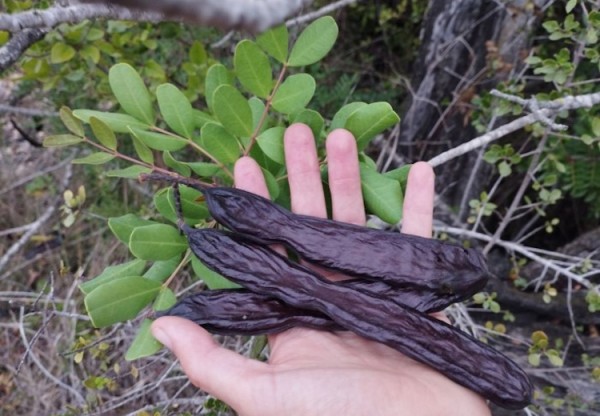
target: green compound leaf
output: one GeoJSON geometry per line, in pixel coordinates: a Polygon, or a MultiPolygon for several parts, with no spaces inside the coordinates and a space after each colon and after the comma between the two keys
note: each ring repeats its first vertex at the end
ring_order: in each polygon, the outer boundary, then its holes
{"type": "Polygon", "coordinates": [[[343,106],[337,111],[332,120],[330,124],[330,131],[340,128],[344,128],[347,120],[354,112],[368,105],[367,103],[361,102],[353,102],[343,106]]]}
{"type": "Polygon", "coordinates": [[[130,276],[114,280],[104,284],[98,287],[85,296],[84,300],[85,306],[94,326],[100,328],[131,319],[137,316],[139,312],[155,298],[161,287],[160,283],[138,276],[130,276]]]}
{"type": "MultiPolygon", "coordinates": [[[[266,107],[264,102],[260,99],[256,97],[252,97],[247,101],[251,109],[253,121],[253,125],[252,129],[254,133],[257,128],[263,117],[264,112],[266,107]]],[[[269,121],[268,116],[263,122],[260,129],[259,133],[260,133],[267,129],[269,125],[269,121]]],[[[242,143],[246,146],[247,146],[247,143],[242,143]]]]}
{"type": "Polygon", "coordinates": [[[292,49],[288,62],[288,66],[294,67],[308,65],[312,64],[322,59],[332,48],[338,36],[338,28],[334,19],[328,16],[317,19],[313,22],[302,31],[292,49]]]}
{"type": "Polygon", "coordinates": [[[124,63],[120,63],[113,66],[109,71],[108,79],[111,89],[117,100],[125,112],[136,118],[149,124],[153,124],[155,118],[154,111],[150,94],[142,79],[135,69],[129,65],[124,63]]]}
{"type": "Polygon", "coordinates": [[[132,232],[129,243],[129,248],[133,255],[140,259],[160,261],[161,260],[168,260],[180,254],[186,250],[188,246],[187,242],[184,236],[180,234],[180,231],[174,227],[166,224],[156,224],[135,228],[132,232]]]}
{"type": "Polygon", "coordinates": [[[87,156],[80,158],[73,159],[71,163],[76,164],[80,164],[99,165],[104,164],[114,159],[115,156],[104,152],[96,152],[87,156]]]}
{"type": "Polygon", "coordinates": [[[253,42],[249,40],[244,40],[239,42],[235,50],[234,57],[234,66],[237,77],[244,88],[249,92],[261,98],[267,98],[270,94],[273,84],[272,69],[269,60],[262,50],[253,42]]]}
{"type": "Polygon", "coordinates": [[[116,169],[108,171],[104,174],[108,177],[116,177],[130,179],[137,179],[142,174],[151,173],[151,169],[146,167],[134,165],[123,169],[116,169]]]}
{"type": "Polygon", "coordinates": [[[70,132],[77,136],[82,137],[85,135],[83,125],[80,120],[75,117],[71,109],[65,106],[62,106],[59,112],[60,119],[70,132]]]}
{"type": "Polygon", "coordinates": [[[151,331],[151,325],[153,321],[149,319],[144,319],[132,343],[125,354],[125,359],[129,361],[153,355],[162,349],[162,344],[153,337],[151,331]]]}
{"type": "Polygon", "coordinates": [[[85,294],[88,294],[96,288],[110,281],[120,278],[130,276],[139,276],[145,268],[146,261],[136,259],[119,265],[107,266],[101,274],[90,280],[79,285],[80,290],[85,294]]]}
{"type": "Polygon", "coordinates": [[[135,128],[130,128],[130,134],[138,139],[151,149],[162,151],[176,151],[185,147],[189,142],[188,140],[177,136],[170,135],[149,131],[142,130],[135,128]]]}
{"type": "Polygon", "coordinates": [[[201,131],[200,142],[201,147],[205,150],[217,161],[226,164],[235,162],[239,157],[240,151],[240,147],[236,137],[227,131],[222,125],[215,123],[206,123],[201,131]]]}
{"type": "Polygon", "coordinates": [[[360,168],[361,183],[362,191],[367,209],[373,214],[377,216],[384,221],[391,224],[396,224],[401,220],[402,216],[403,193],[399,182],[383,175],[361,163],[360,168]]]}
{"type": "Polygon", "coordinates": [[[285,164],[283,140],[285,129],[284,127],[274,127],[267,130],[257,137],[257,142],[264,154],[274,161],[281,165],[285,164]]]}
{"type": "Polygon", "coordinates": [[[265,50],[268,54],[281,63],[285,63],[288,57],[289,39],[289,34],[286,25],[284,24],[271,29],[258,36],[256,40],[257,44],[265,50]]]}
{"type": "Polygon", "coordinates": [[[57,43],[53,45],[53,46],[50,52],[50,62],[53,64],[58,64],[66,62],[72,59],[76,54],[76,50],[71,46],[64,43],[57,43]]]}
{"type": "Polygon", "coordinates": [[[143,219],[133,214],[127,214],[122,216],[109,218],[108,225],[111,230],[116,237],[121,241],[128,244],[130,239],[131,234],[135,228],[148,225],[158,224],[149,220],[143,219]]]}
{"type": "Polygon", "coordinates": [[[186,138],[191,139],[196,123],[194,113],[191,104],[183,92],[182,92],[175,86],[171,84],[163,84],[157,87],[156,93],[159,106],[162,117],[170,128],[177,133],[186,138]]]}
{"type": "Polygon", "coordinates": [[[208,108],[213,112],[213,96],[216,89],[222,85],[233,85],[233,76],[227,69],[224,65],[220,64],[215,64],[209,68],[206,75],[205,84],[205,96],[208,108]]]}
{"type": "Polygon", "coordinates": [[[117,139],[114,133],[110,127],[99,119],[93,116],[89,118],[89,123],[96,139],[103,145],[107,148],[111,150],[117,150],[117,139]]]}
{"type": "Polygon", "coordinates": [[[314,94],[316,86],[314,78],[308,74],[296,74],[288,77],[281,85],[278,89],[273,98],[272,105],[275,110],[285,114],[289,114],[305,108],[312,98],[314,94]]]}
{"type": "Polygon", "coordinates": [[[81,137],[70,134],[61,134],[59,135],[54,135],[46,137],[43,142],[43,146],[48,148],[53,147],[63,147],[77,144],[82,142],[84,139],[81,137]]]}
{"type": "Polygon", "coordinates": [[[213,290],[218,289],[224,289],[239,288],[242,287],[228,280],[224,277],[208,268],[198,259],[194,256],[191,261],[193,272],[194,270],[195,275],[205,283],[209,289],[213,290]]]}
{"type": "Polygon", "coordinates": [[[344,127],[352,133],[357,141],[358,149],[360,150],[364,149],[370,140],[383,131],[399,122],[400,118],[393,110],[391,106],[385,102],[377,102],[362,107],[352,113],[348,118],[344,127]]]}
{"type": "Polygon", "coordinates": [[[215,116],[225,129],[235,136],[246,137],[251,136],[253,124],[252,112],[247,101],[239,91],[230,85],[220,85],[213,94],[213,108],[215,116]]]}
{"type": "Polygon", "coordinates": [[[107,125],[114,133],[129,133],[129,128],[136,128],[144,130],[148,130],[151,126],[127,114],[102,112],[94,110],[74,110],[73,115],[84,122],[89,123],[91,117],[95,117],[107,125]]]}
{"type": "Polygon", "coordinates": [[[143,277],[152,280],[162,283],[177,269],[181,260],[181,256],[176,256],[171,259],[162,261],[158,261],[154,262],[150,268],[143,274],[143,277]]]}

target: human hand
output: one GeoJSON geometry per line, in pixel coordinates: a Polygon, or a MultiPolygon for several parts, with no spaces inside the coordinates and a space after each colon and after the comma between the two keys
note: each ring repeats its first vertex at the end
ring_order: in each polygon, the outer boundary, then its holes
{"type": "MultiPolygon", "coordinates": [[[[218,345],[207,331],[188,320],[175,317],[162,317],[152,325],[153,335],[172,351],[180,361],[182,367],[194,385],[226,402],[242,416],[366,415],[370,414],[399,416],[452,415],[468,416],[490,415],[489,409],[481,397],[448,379],[442,374],[384,345],[360,337],[350,332],[326,332],[297,328],[269,337],[270,354],[268,363],[251,360],[218,345]]],[[[292,200],[292,210],[297,213],[321,217],[326,217],[326,209],[314,139],[309,127],[297,123],[286,130],[285,138],[286,162],[292,200]]],[[[326,146],[333,219],[362,225],[365,221],[355,140],[346,130],[336,130],[329,135],[326,146]]],[[[431,236],[433,203],[433,170],[425,163],[415,163],[410,171],[403,209],[404,213],[402,232],[427,237],[431,236]]],[[[268,193],[260,167],[251,158],[243,157],[235,165],[236,187],[268,197],[268,193]]]]}

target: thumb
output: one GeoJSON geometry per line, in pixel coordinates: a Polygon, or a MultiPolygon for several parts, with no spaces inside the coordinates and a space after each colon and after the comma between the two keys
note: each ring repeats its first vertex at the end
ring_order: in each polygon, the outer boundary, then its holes
{"type": "Polygon", "coordinates": [[[251,399],[250,387],[254,384],[252,379],[262,373],[265,369],[266,364],[244,357],[217,344],[209,333],[201,327],[190,321],[179,317],[163,317],[156,320],[152,325],[151,329],[154,337],[174,353],[178,359],[184,371],[194,385],[214,396],[224,401],[237,410],[242,410],[251,399]]]}

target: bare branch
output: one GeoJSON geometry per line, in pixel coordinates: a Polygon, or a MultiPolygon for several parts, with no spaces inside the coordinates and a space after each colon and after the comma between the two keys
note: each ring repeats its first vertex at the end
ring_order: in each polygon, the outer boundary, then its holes
{"type": "Polygon", "coordinates": [[[538,104],[542,109],[535,113],[524,116],[513,121],[461,145],[440,154],[427,162],[434,167],[438,166],[473,150],[486,145],[528,125],[532,124],[540,120],[540,116],[547,117],[554,113],[565,110],[571,110],[581,108],[590,108],[595,105],[600,104],[600,93],[595,93],[576,96],[568,96],[555,100],[538,104]]]}
{"type": "Polygon", "coordinates": [[[232,29],[245,30],[251,32],[260,32],[285,21],[285,19],[299,12],[310,4],[312,0],[184,0],[157,0],[150,2],[143,0],[84,0],[88,3],[104,4],[108,3],[162,14],[169,18],[195,24],[209,26],[215,26],[225,30],[232,29]]]}
{"type": "MultiPolygon", "coordinates": [[[[564,267],[557,264],[553,261],[536,254],[532,248],[523,245],[508,241],[498,239],[494,242],[507,250],[515,252],[552,270],[572,280],[577,282],[588,289],[592,287],[591,283],[586,279],[581,276],[574,273],[570,270],[573,267],[564,267]]],[[[492,241],[492,237],[485,234],[456,227],[449,227],[444,226],[440,227],[434,227],[436,231],[443,232],[454,235],[461,235],[487,242],[492,241]]]]}
{"type": "Polygon", "coordinates": [[[143,11],[111,5],[101,4],[74,4],[67,7],[54,6],[47,9],[38,9],[12,14],[0,14],[0,30],[6,30],[14,33],[18,33],[24,29],[51,29],[62,23],[78,23],[86,19],[101,18],[120,20],[127,20],[156,22],[165,20],[165,16],[155,11],[143,11]]]}
{"type": "MultiPolygon", "coordinates": [[[[22,54],[33,44],[43,38],[47,32],[41,29],[29,29],[27,30],[21,30],[14,34],[10,40],[5,45],[0,48],[0,73],[17,61],[22,54]]],[[[0,24],[4,16],[5,15],[0,15],[0,24]]]]}

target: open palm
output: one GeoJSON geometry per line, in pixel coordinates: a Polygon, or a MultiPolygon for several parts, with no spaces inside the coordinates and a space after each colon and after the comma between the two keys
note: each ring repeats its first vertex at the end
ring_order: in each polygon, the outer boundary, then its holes
{"type": "MultiPolygon", "coordinates": [[[[414,416],[435,415],[489,415],[489,410],[482,398],[435,371],[386,346],[360,337],[350,332],[326,332],[297,328],[269,337],[270,355],[268,363],[251,360],[219,346],[204,329],[182,318],[164,317],[153,323],[153,334],[174,352],[191,381],[198,387],[223,400],[243,416],[374,415],[414,416]]],[[[326,208],[314,138],[309,128],[301,123],[288,127],[285,136],[285,154],[292,200],[292,210],[297,213],[321,217],[326,217],[326,208]]],[[[330,193],[334,220],[364,225],[365,220],[355,140],[346,130],[336,130],[329,135],[326,145],[330,193]]],[[[433,172],[427,163],[416,163],[411,170],[406,191],[402,232],[428,237],[431,235],[433,203],[433,172]]],[[[236,187],[269,197],[260,167],[251,158],[240,158],[235,167],[236,187]]],[[[342,279],[340,275],[330,274],[331,279],[342,279]]]]}

